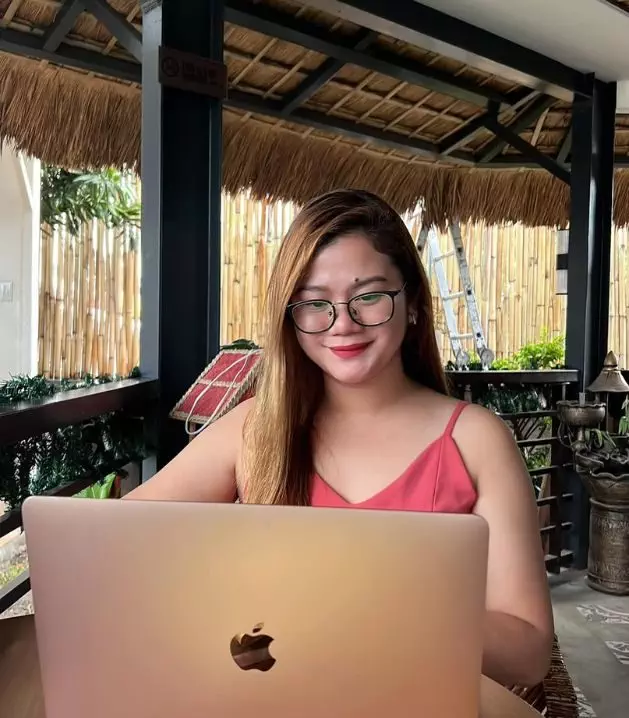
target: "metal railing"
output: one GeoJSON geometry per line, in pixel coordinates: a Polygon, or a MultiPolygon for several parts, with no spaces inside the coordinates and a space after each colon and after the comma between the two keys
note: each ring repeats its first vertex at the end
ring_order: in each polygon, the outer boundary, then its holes
{"type": "Polygon", "coordinates": [[[561,444],[557,437],[559,427],[555,407],[558,400],[576,397],[579,376],[576,370],[554,370],[550,371],[453,371],[447,373],[453,392],[468,401],[487,404],[510,426],[528,467],[532,482],[536,488],[540,519],[540,531],[545,551],[546,569],[552,573],[559,573],[562,567],[572,566],[580,560],[579,548],[588,529],[583,523],[582,504],[586,499],[579,480],[571,469],[571,454],[561,444]],[[501,411],[501,404],[517,404],[518,395],[522,403],[533,402],[538,398],[538,407],[501,411]]]}

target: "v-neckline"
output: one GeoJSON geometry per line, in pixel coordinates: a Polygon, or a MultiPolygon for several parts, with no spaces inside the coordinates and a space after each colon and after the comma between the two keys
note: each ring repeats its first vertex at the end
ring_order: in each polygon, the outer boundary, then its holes
{"type": "Polygon", "coordinates": [[[400,484],[407,476],[410,471],[419,463],[423,460],[427,453],[447,437],[450,434],[444,433],[439,436],[427,445],[411,462],[402,473],[388,484],[371,496],[361,501],[355,502],[350,501],[343,496],[317,472],[314,473],[314,478],[319,479],[327,490],[335,496],[342,503],[350,507],[359,507],[367,505],[376,501],[384,496],[390,491],[400,484]]]}

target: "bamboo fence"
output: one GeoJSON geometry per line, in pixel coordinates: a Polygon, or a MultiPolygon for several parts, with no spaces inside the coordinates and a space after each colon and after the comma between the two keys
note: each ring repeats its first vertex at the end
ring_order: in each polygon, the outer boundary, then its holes
{"type": "MultiPolygon", "coordinates": [[[[540,227],[532,229],[521,225],[491,226],[476,224],[462,227],[467,259],[488,345],[499,358],[510,356],[527,343],[539,341],[545,332],[554,337],[565,332],[567,297],[556,293],[556,232],[553,228],[540,227]]],[[[298,209],[295,204],[280,202],[267,203],[250,200],[244,194],[223,196],[223,234],[222,321],[221,341],[224,345],[242,337],[262,344],[260,309],[274,259],[281,241],[298,209]]],[[[628,366],[627,322],[629,295],[626,282],[629,271],[628,239],[629,231],[615,228],[612,239],[609,334],[609,346],[617,353],[621,367],[628,366]]],[[[429,251],[425,248],[423,257],[431,281],[439,346],[445,361],[453,358],[429,251]]],[[[451,292],[462,290],[455,256],[443,260],[451,292]]],[[[464,300],[460,298],[455,306],[462,334],[471,331],[464,300]]],[[[419,216],[407,215],[405,220],[413,237],[417,239],[421,228],[419,216]]],[[[449,234],[440,234],[440,248],[444,254],[452,248],[449,234]]],[[[463,342],[471,356],[474,352],[473,340],[463,342]]]]}
{"type": "Polygon", "coordinates": [[[110,229],[95,220],[82,226],[79,236],[74,236],[62,226],[43,226],[41,233],[41,253],[39,307],[39,372],[49,378],[74,378],[85,374],[123,376],[139,365],[140,299],[140,273],[139,232],[133,227],[110,229]]]}
{"type": "MultiPolygon", "coordinates": [[[[39,371],[51,378],[74,377],[85,373],[123,375],[139,364],[140,303],[140,233],[135,228],[109,229],[96,222],[84,226],[79,236],[72,236],[61,227],[42,226],[39,313],[39,371]]],[[[462,227],[468,262],[488,345],[499,358],[509,356],[526,343],[538,341],[544,331],[551,336],[565,332],[566,297],[555,294],[556,232],[549,228],[528,229],[519,225],[497,226],[474,225],[462,227]]],[[[277,250],[298,207],[292,203],[254,201],[245,194],[222,196],[222,251],[221,344],[226,344],[242,337],[263,344],[261,317],[263,300],[277,250]]],[[[612,241],[609,335],[609,346],[618,354],[620,366],[626,367],[629,350],[627,334],[629,254],[627,230],[614,230],[612,241]]],[[[423,253],[433,290],[438,340],[444,361],[453,359],[428,248],[423,253]]],[[[443,261],[452,292],[461,290],[455,257],[448,257],[443,261]]],[[[455,304],[461,332],[470,331],[463,299],[455,304]]],[[[405,219],[414,238],[419,236],[420,218],[408,215],[405,219]]],[[[441,252],[451,249],[449,235],[440,235],[441,252]]],[[[472,354],[474,349],[470,339],[465,348],[472,354]]]]}

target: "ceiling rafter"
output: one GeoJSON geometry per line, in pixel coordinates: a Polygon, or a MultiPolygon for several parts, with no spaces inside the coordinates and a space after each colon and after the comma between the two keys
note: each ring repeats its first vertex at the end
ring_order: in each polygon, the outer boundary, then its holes
{"type": "Polygon", "coordinates": [[[8,26],[13,20],[16,14],[23,2],[23,0],[11,0],[9,5],[2,18],[0,18],[0,28],[4,28],[8,26]]]}
{"type": "MultiPolygon", "coordinates": [[[[317,131],[362,141],[362,148],[373,143],[389,148],[389,152],[435,161],[440,160],[466,165],[492,166],[514,164],[519,161],[543,167],[563,181],[569,181],[569,161],[571,130],[567,129],[560,148],[551,155],[541,152],[536,145],[551,107],[557,99],[540,94],[508,125],[503,121],[532,96],[527,88],[496,90],[485,84],[491,77],[475,82],[460,76],[468,68],[464,66],[455,74],[431,66],[437,55],[428,62],[418,62],[376,45],[377,33],[363,28],[353,37],[338,32],[339,20],[330,28],[324,28],[299,17],[264,6],[270,12],[260,16],[260,7],[238,0],[227,0],[226,21],[270,36],[269,42],[250,61],[260,61],[273,43],[283,40],[303,47],[305,53],[298,62],[291,65],[289,73],[258,93],[255,88],[233,89],[225,104],[242,112],[275,118],[281,124],[288,122],[308,126],[307,134],[317,131]],[[394,87],[376,99],[376,104],[355,117],[337,112],[352,94],[347,95],[328,108],[301,108],[322,86],[331,81],[346,63],[370,70],[364,80],[355,87],[348,88],[350,93],[363,91],[373,78],[383,74],[399,80],[394,87]],[[441,141],[419,136],[424,128],[447,113],[458,101],[483,107],[479,114],[462,121],[464,125],[443,135],[441,141]],[[383,103],[390,100],[408,84],[426,89],[426,96],[405,108],[402,114],[388,122],[365,122],[383,103]],[[450,94],[455,100],[442,111],[426,108],[433,117],[411,131],[398,132],[392,128],[436,93],[450,94]],[[496,137],[475,153],[462,149],[480,129],[490,130],[496,137]],[[307,73],[303,69],[305,61],[313,52],[328,55],[319,67],[307,73]],[[295,88],[282,96],[276,89],[298,73],[306,76],[295,88]],[[508,144],[520,152],[507,160],[498,157],[508,144]],[[530,128],[536,122],[530,141],[519,135],[530,128]]],[[[0,49],[90,72],[141,84],[141,68],[139,64],[108,55],[118,41],[140,63],[142,58],[142,35],[132,23],[138,10],[125,15],[119,13],[105,0],[67,0],[62,3],[53,23],[45,32],[21,32],[5,27],[6,15],[0,24],[0,49]],[[82,11],[91,13],[112,35],[101,54],[69,44],[68,37],[82,11]]],[[[11,11],[10,25],[18,10],[22,0],[12,0],[6,13],[11,11]]]]}
{"type": "Polygon", "coordinates": [[[267,6],[254,5],[242,0],[227,0],[225,10],[225,20],[240,26],[320,53],[329,57],[419,86],[461,99],[472,104],[484,106],[489,98],[506,105],[512,104],[513,98],[491,88],[481,88],[469,80],[435,68],[427,68],[420,62],[403,58],[390,51],[373,48],[367,51],[360,51],[353,48],[350,41],[345,37],[290,14],[267,6]]]}
{"type": "MultiPolygon", "coordinates": [[[[546,109],[556,102],[556,98],[540,95],[507,126],[513,134],[518,135],[525,130],[543,114],[546,109]]],[[[478,156],[479,163],[486,163],[492,160],[500,154],[510,142],[501,137],[497,137],[490,141],[486,146],[482,148],[478,156]]]]}
{"type": "MultiPolygon", "coordinates": [[[[132,23],[138,12],[137,8],[126,16],[118,12],[105,0],[62,0],[55,4],[59,9],[52,24],[43,32],[44,42],[40,49],[47,52],[57,52],[62,44],[67,44],[67,38],[81,13],[88,12],[111,32],[112,38],[107,44],[104,53],[109,54],[117,41],[137,60],[141,63],[142,55],[142,34],[132,23]]],[[[13,0],[0,21],[0,29],[6,29],[14,20],[16,14],[24,0],[13,0]]]]}
{"type": "MultiPolygon", "coordinates": [[[[314,71],[309,74],[297,87],[285,95],[283,111],[288,115],[298,107],[306,103],[313,95],[333,78],[345,65],[343,61],[333,58],[328,58],[314,71]]],[[[374,31],[360,30],[353,45],[354,49],[360,51],[366,50],[375,40],[377,35],[374,31]]]]}
{"type": "Polygon", "coordinates": [[[529,158],[548,171],[562,181],[566,183],[570,183],[570,171],[564,166],[559,164],[555,159],[544,154],[538,149],[514,132],[510,127],[503,125],[496,119],[492,117],[487,117],[485,126],[493,132],[499,139],[515,148],[525,157],[529,158]]]}
{"type": "Polygon", "coordinates": [[[66,0],[57,14],[53,23],[44,33],[44,41],[43,45],[44,49],[53,52],[57,50],[68,34],[72,29],[79,15],[84,11],[85,7],[83,0],[66,0]]]}
{"type": "Polygon", "coordinates": [[[572,144],[572,123],[566,130],[559,149],[557,156],[557,161],[561,164],[566,164],[569,155],[571,150],[572,144]]]}
{"type": "Polygon", "coordinates": [[[141,33],[128,22],[125,16],[118,12],[104,0],[83,0],[86,9],[91,14],[108,29],[111,34],[132,54],[135,59],[141,62],[142,58],[142,38],[141,33]]]}

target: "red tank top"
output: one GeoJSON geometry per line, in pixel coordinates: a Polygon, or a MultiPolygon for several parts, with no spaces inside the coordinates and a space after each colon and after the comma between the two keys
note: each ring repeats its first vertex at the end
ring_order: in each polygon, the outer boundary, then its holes
{"type": "Polygon", "coordinates": [[[311,505],[316,507],[345,508],[349,507],[388,510],[398,510],[449,513],[471,513],[477,500],[477,493],[473,482],[463,460],[457,445],[452,436],[452,432],[458,418],[467,404],[460,401],[456,406],[442,435],[426,447],[398,478],[372,497],[362,502],[352,503],[345,500],[315,472],[311,488],[311,505]]]}

